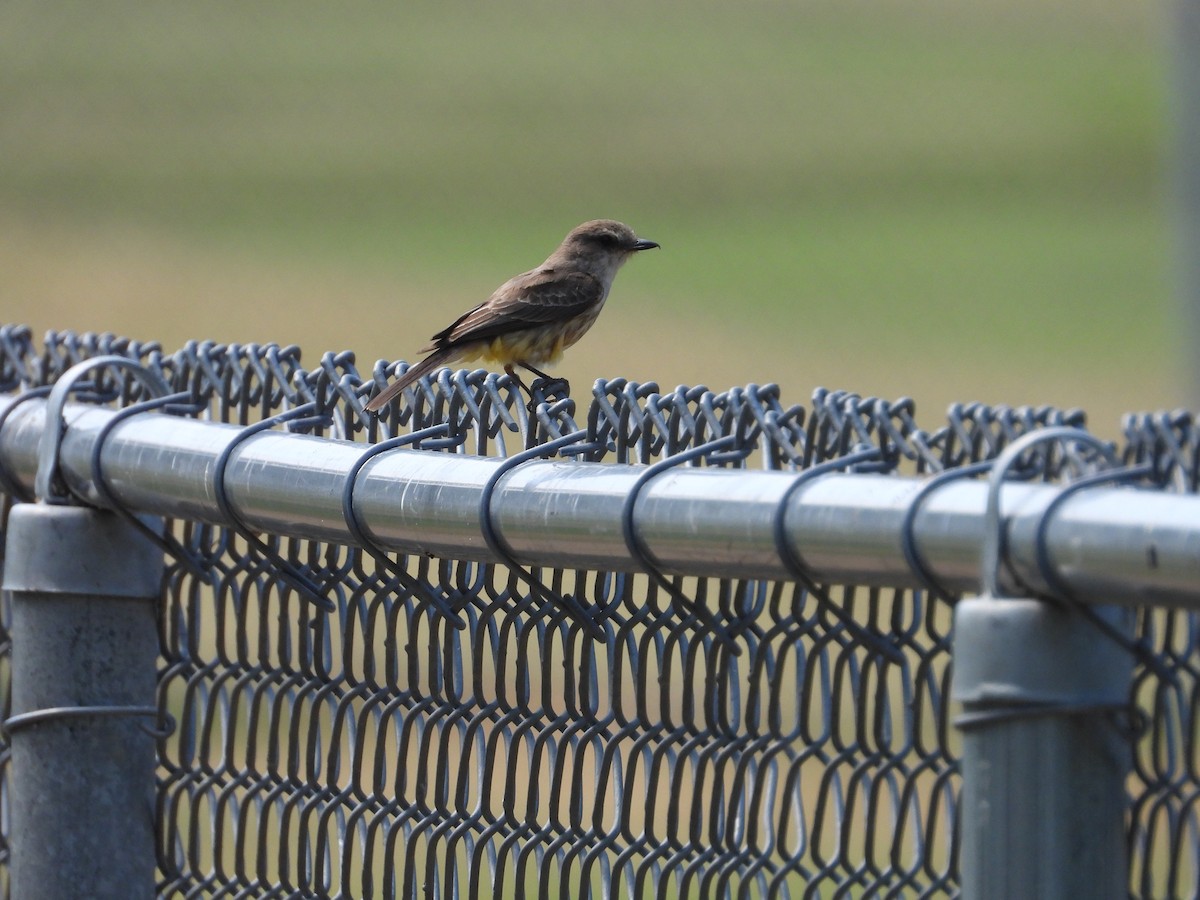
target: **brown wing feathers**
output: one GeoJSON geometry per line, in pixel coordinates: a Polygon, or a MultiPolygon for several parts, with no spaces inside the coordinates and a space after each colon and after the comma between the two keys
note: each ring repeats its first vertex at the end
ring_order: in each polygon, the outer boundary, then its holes
{"type": "Polygon", "coordinates": [[[568,320],[586,311],[603,297],[603,285],[594,277],[584,273],[574,273],[562,276],[551,270],[535,270],[512,279],[493,294],[491,298],[465,314],[449,327],[435,335],[426,351],[441,348],[491,340],[502,335],[539,326],[568,320]]]}

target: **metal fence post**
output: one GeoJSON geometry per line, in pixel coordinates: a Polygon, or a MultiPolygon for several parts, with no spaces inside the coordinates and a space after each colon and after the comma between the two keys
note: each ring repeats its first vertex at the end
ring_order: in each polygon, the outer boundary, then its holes
{"type": "Polygon", "coordinates": [[[163,567],[162,551],[120,516],[84,507],[30,503],[16,505],[10,513],[3,587],[10,594],[12,617],[12,717],[6,723],[11,739],[11,884],[13,900],[66,900],[79,897],[125,899],[154,896],[155,849],[153,824],[155,667],[158,653],[155,602],[160,593],[163,567]]]}
{"type": "Polygon", "coordinates": [[[1171,194],[1173,199],[1176,236],[1175,244],[1177,292],[1181,309],[1183,343],[1178,349],[1187,367],[1186,401],[1192,409],[1200,404],[1200,362],[1193,350],[1200,335],[1200,262],[1195,249],[1200,239],[1200,0],[1174,0],[1169,6],[1168,32],[1171,55],[1173,130],[1173,156],[1171,194]]]}
{"type": "MultiPolygon", "coordinates": [[[[1122,712],[1128,708],[1133,656],[1080,614],[1037,600],[985,596],[960,602],[955,612],[953,699],[963,704],[962,803],[960,808],[962,891],[967,900],[1003,898],[1125,898],[1128,892],[1128,868],[1125,831],[1125,780],[1132,758],[1122,712]]],[[[1132,612],[1107,608],[1097,610],[1124,631],[1132,622],[1132,612]]]]}

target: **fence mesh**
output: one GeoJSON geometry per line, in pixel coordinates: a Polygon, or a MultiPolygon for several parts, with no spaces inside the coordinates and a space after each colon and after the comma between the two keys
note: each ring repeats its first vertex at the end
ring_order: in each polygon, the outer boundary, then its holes
{"type": "MultiPolygon", "coordinates": [[[[745,653],[734,657],[652,581],[619,572],[539,569],[542,583],[611,609],[619,637],[605,645],[547,623],[561,613],[503,566],[414,555],[387,567],[355,548],[271,535],[262,546],[231,529],[178,520],[170,528],[207,575],[170,560],[161,607],[160,704],[178,724],[160,743],[156,807],[161,897],[710,897],[946,896],[957,893],[957,741],[949,705],[951,597],[937,591],[723,579],[684,579],[680,587],[734,628],[745,653]],[[278,557],[304,567],[320,581],[337,611],[322,613],[279,576],[278,557]],[[432,612],[411,578],[436,587],[464,614],[468,628],[457,632],[432,612]],[[832,600],[857,626],[829,613],[832,600]]],[[[307,403],[317,404],[302,426],[315,433],[368,442],[441,424],[445,435],[429,452],[503,455],[584,428],[588,437],[561,453],[596,461],[652,462],[727,435],[734,441],[699,464],[801,470],[872,446],[874,471],[933,473],[992,458],[1021,434],[1054,424],[1085,426],[1082,411],[960,405],[929,432],[916,425],[914,404],[818,390],[808,406],[784,406],[775,386],[660,392],[654,384],[597,381],[586,409],[568,399],[529,410],[503,375],[449,373],[379,423],[362,413],[353,354],[326,354],[314,369],[303,369],[297,347],[192,343],[175,353],[108,335],[48,334],[39,353],[27,328],[0,328],[0,392],[27,392],[52,382],[75,362],[112,352],[139,361],[181,393],[171,412],[246,425],[307,403]]],[[[1139,664],[1130,695],[1142,714],[1130,785],[1131,894],[1144,898],[1193,894],[1200,872],[1200,643],[1197,616],[1148,608],[1140,613],[1139,639],[1173,677],[1139,664]]],[[[1161,489],[1195,492],[1200,478],[1200,434],[1190,414],[1129,415],[1121,448],[1127,462],[1152,462],[1161,489]]],[[[137,384],[118,373],[98,376],[80,396],[125,406],[141,398],[137,384]]],[[[1038,457],[1036,477],[1058,481],[1088,465],[1060,445],[1038,457]]],[[[0,652],[4,713],[8,714],[10,641],[5,607],[0,652]]],[[[0,874],[7,889],[7,816],[1,816],[0,874]]],[[[7,796],[8,748],[0,745],[0,797],[7,796]]],[[[390,372],[380,363],[366,380],[383,381],[390,372]]]]}

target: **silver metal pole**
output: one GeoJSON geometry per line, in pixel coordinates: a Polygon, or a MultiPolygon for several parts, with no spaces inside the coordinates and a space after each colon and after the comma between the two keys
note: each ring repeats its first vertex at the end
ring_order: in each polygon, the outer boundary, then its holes
{"type": "Polygon", "coordinates": [[[9,516],[3,589],[10,594],[12,617],[12,716],[6,724],[12,746],[10,789],[11,891],[15,900],[74,900],[78,897],[124,899],[154,896],[155,849],[153,823],[155,691],[158,647],[155,608],[163,571],[162,551],[119,516],[104,511],[41,503],[15,505],[9,516]]]}
{"type": "MultiPolygon", "coordinates": [[[[962,896],[968,900],[1058,900],[1122,898],[1128,895],[1128,866],[1125,839],[1125,780],[1132,760],[1126,711],[1132,674],[1132,655],[1079,615],[1036,600],[984,597],[960,601],[955,610],[953,699],[964,706],[958,723],[963,732],[961,828],[962,896]]],[[[1100,610],[1117,628],[1130,629],[1132,616],[1128,610],[1100,610]]]]}
{"type": "Polygon", "coordinates": [[[1194,351],[1200,344],[1200,0],[1175,0],[1170,5],[1169,40],[1172,50],[1174,151],[1172,182],[1174,190],[1173,213],[1176,224],[1176,252],[1177,292],[1185,326],[1181,331],[1186,341],[1178,348],[1186,362],[1188,382],[1186,389],[1190,408],[1200,407],[1200,355],[1194,351]]]}
{"type": "MultiPolygon", "coordinates": [[[[1099,486],[1071,497],[1056,509],[1045,528],[1045,551],[1055,581],[1091,603],[1200,607],[1200,496],[1099,486]]],[[[638,538],[663,570],[674,574],[785,579],[792,577],[775,544],[778,507],[796,476],[781,472],[678,468],[660,475],[641,490],[634,512],[638,538]]],[[[559,461],[532,461],[505,474],[494,492],[492,507],[497,532],[519,561],[531,564],[630,571],[638,567],[623,541],[620,510],[644,467],[559,461]]],[[[904,554],[904,518],[926,479],[832,473],[800,486],[783,512],[783,539],[816,579],[909,588],[919,583],[904,554]]],[[[389,550],[491,560],[480,522],[482,490],[501,460],[399,449],[377,456],[361,468],[355,490],[355,515],[373,541],[389,550]]],[[[249,437],[236,445],[225,473],[228,496],[238,518],[249,526],[274,533],[339,542],[353,542],[340,505],[347,478],[366,445],[271,431],[249,437]]],[[[212,481],[220,453],[240,432],[234,426],[147,413],[116,424],[103,445],[103,475],[117,501],[130,510],[223,523],[212,481]]],[[[911,539],[930,575],[949,591],[977,590],[987,485],[956,480],[925,497],[912,524],[911,539]]],[[[1037,534],[1049,505],[1060,493],[1056,486],[1009,483],[1002,488],[1001,507],[1007,526],[1005,587],[1017,588],[1006,572],[1015,571],[1025,592],[1056,593],[1039,564],[1037,534]]],[[[59,458],[62,477],[87,502],[105,505],[92,480],[91,456],[99,433],[114,413],[102,408],[71,405],[59,458]]],[[[0,466],[23,486],[33,486],[46,403],[31,399],[14,410],[0,431],[0,466]]]]}

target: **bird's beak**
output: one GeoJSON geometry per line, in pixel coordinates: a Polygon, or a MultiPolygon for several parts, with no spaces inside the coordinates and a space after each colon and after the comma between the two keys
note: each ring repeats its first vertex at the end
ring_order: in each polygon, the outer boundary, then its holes
{"type": "Polygon", "coordinates": [[[631,249],[634,251],[641,251],[660,247],[659,243],[650,240],[640,239],[633,244],[631,249]]]}

